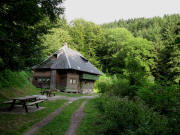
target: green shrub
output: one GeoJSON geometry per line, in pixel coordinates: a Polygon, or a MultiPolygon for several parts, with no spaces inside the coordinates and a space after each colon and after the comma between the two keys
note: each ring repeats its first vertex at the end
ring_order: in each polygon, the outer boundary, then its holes
{"type": "Polygon", "coordinates": [[[95,84],[96,90],[97,88],[99,93],[104,93],[109,95],[111,96],[115,95],[114,96],[122,97],[129,96],[131,98],[135,96],[136,94],[136,90],[137,90],[136,86],[130,86],[130,84],[129,80],[126,79],[119,75],[109,76],[108,76],[104,75],[106,76],[101,76],[97,82],[95,84]]]}
{"type": "Polygon", "coordinates": [[[173,110],[175,106],[180,103],[180,87],[177,85],[164,86],[159,84],[153,84],[155,85],[150,85],[145,87],[139,88],[138,92],[137,93],[138,96],[145,101],[145,103],[149,105],[149,106],[154,108],[158,111],[159,111],[163,114],[165,114],[169,112],[171,110],[173,110]]]}
{"type": "Polygon", "coordinates": [[[128,98],[107,97],[102,97],[98,99],[97,98],[96,103],[97,107],[101,113],[101,127],[103,127],[101,132],[108,135],[110,134],[113,135],[164,135],[169,134],[170,129],[167,128],[168,121],[166,117],[161,115],[158,113],[149,108],[138,101],[133,102],[127,99],[128,98]]]}
{"type": "Polygon", "coordinates": [[[180,134],[180,86],[178,85],[172,85],[174,84],[169,85],[156,84],[152,85],[149,85],[145,87],[140,88],[137,93],[137,94],[149,107],[153,107],[154,109],[155,110],[168,117],[169,124],[168,126],[172,129],[171,134],[173,135],[180,134]]]}
{"type": "Polygon", "coordinates": [[[100,76],[98,80],[97,80],[95,84],[95,88],[97,89],[99,93],[104,93],[109,91],[111,87],[111,81],[112,81],[111,77],[109,77],[105,75],[101,76],[100,76]]]}

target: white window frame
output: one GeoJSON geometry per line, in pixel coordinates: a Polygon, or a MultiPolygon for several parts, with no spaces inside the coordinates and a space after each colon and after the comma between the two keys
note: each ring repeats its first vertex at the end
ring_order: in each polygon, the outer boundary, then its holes
{"type": "Polygon", "coordinates": [[[73,79],[73,84],[77,84],[77,80],[75,79],[73,79]]]}
{"type": "Polygon", "coordinates": [[[69,80],[70,84],[73,84],[73,79],[72,78],[69,80]]]}

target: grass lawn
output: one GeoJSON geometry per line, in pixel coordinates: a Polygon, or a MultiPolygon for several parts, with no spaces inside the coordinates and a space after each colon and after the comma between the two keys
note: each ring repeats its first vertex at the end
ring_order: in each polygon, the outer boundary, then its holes
{"type": "Polygon", "coordinates": [[[41,103],[40,106],[46,107],[45,109],[30,113],[24,114],[16,114],[0,113],[0,135],[20,135],[24,133],[24,132],[32,127],[32,125],[43,119],[46,116],[57,109],[58,108],[62,106],[66,101],[67,100],[57,100],[55,101],[49,101],[41,103]]]}
{"type": "Polygon", "coordinates": [[[84,100],[85,99],[82,99],[75,101],[71,104],[69,105],[58,115],[50,122],[39,130],[35,135],[64,135],[67,130],[68,130],[70,123],[71,118],[73,113],[79,108],[81,104],[84,100]]]}
{"type": "Polygon", "coordinates": [[[97,119],[98,120],[100,113],[99,115],[98,111],[95,106],[95,100],[97,99],[90,99],[86,105],[84,110],[86,114],[85,115],[85,116],[82,121],[77,131],[77,135],[101,135],[99,127],[97,124],[98,123],[97,119]]]}

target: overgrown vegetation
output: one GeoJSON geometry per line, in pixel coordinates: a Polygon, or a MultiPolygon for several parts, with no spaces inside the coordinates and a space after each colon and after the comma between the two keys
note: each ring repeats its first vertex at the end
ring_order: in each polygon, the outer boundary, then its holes
{"type": "Polygon", "coordinates": [[[141,103],[142,102],[136,101],[131,101],[126,98],[107,97],[103,97],[99,99],[96,102],[101,114],[102,114],[100,123],[103,128],[102,132],[107,135],[111,134],[124,135],[130,135],[128,134],[135,135],[141,134],[152,135],[160,134],[164,135],[169,134],[169,131],[167,126],[168,122],[167,117],[163,116],[156,112],[152,112],[154,111],[141,103]]]}
{"type": "Polygon", "coordinates": [[[130,80],[126,77],[114,75],[115,76],[103,76],[96,82],[96,86],[99,91],[102,95],[96,102],[97,108],[100,112],[101,122],[97,124],[101,127],[105,127],[102,129],[103,134],[120,134],[118,135],[130,134],[134,135],[141,134],[148,134],[152,135],[161,134],[165,135],[167,134],[176,135],[180,133],[179,127],[180,123],[180,112],[179,114],[180,106],[180,86],[176,84],[166,84],[158,82],[153,83],[148,81],[142,80],[143,82],[134,85],[130,84],[130,80]]]}

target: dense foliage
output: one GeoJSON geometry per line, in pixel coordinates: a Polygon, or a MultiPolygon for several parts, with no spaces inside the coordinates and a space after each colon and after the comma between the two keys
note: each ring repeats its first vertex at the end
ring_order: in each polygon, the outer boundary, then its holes
{"type": "Polygon", "coordinates": [[[40,61],[42,55],[40,55],[43,48],[40,41],[39,36],[47,32],[48,27],[50,27],[48,21],[55,21],[57,16],[63,13],[63,7],[61,6],[62,0],[17,0],[19,1],[11,0],[1,0],[0,3],[0,70],[8,69],[15,70],[23,69],[23,68],[31,66],[36,63],[40,61]]]}
{"type": "Polygon", "coordinates": [[[125,98],[107,97],[102,97],[98,99],[97,99],[96,103],[98,108],[100,111],[101,115],[100,117],[101,121],[99,121],[99,122],[103,128],[101,128],[101,132],[106,135],[110,135],[108,134],[115,135],[144,135],[142,134],[149,135],[155,135],[159,134],[164,135],[168,135],[170,132],[167,125],[168,125],[168,121],[166,117],[162,115],[161,115],[157,112],[155,112],[151,109],[150,109],[139,101],[131,101],[125,98]]]}
{"type": "Polygon", "coordinates": [[[155,134],[161,134],[165,135],[167,134],[176,135],[180,134],[180,112],[179,114],[180,106],[180,79],[179,81],[180,73],[180,49],[179,30],[180,15],[172,15],[170,16],[165,16],[162,18],[158,17],[147,19],[142,18],[138,19],[122,20],[107,24],[102,25],[105,39],[102,46],[98,50],[102,57],[99,60],[103,67],[104,72],[108,73],[108,75],[101,76],[96,83],[96,89],[103,95],[96,101],[97,109],[100,113],[100,116],[96,123],[99,127],[99,131],[103,134],[133,135],[146,134],[152,135],[155,134]]]}
{"type": "Polygon", "coordinates": [[[155,66],[151,71],[155,79],[160,79],[169,80],[173,81],[177,83],[179,82],[180,68],[179,70],[180,64],[180,50],[179,35],[179,31],[180,15],[179,14],[176,14],[172,15],[165,15],[162,19],[161,17],[147,18],[141,18],[125,20],[121,20],[106,24],[101,25],[105,29],[119,28],[120,27],[125,28],[131,32],[135,37],[141,37],[147,39],[147,40],[152,42],[152,45],[154,49],[153,54],[155,54],[154,64],[155,66]]]}
{"type": "Polygon", "coordinates": [[[100,124],[97,120],[98,125],[104,128],[100,130],[105,134],[110,134],[110,133],[122,135],[127,134],[137,135],[140,134],[149,134],[151,135],[156,134],[160,134],[167,135],[165,134],[178,135],[180,132],[179,128],[180,122],[180,86],[175,84],[164,84],[157,82],[153,83],[145,79],[142,79],[140,84],[131,85],[129,79],[120,75],[116,75],[112,76],[104,76],[100,77],[96,83],[96,87],[102,95],[96,102],[97,108],[100,112],[100,124]]]}

